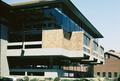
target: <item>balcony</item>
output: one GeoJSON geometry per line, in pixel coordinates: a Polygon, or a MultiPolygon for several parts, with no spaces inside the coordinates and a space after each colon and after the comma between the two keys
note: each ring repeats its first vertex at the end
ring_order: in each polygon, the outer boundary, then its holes
{"type": "MultiPolygon", "coordinates": [[[[24,41],[24,45],[35,45],[42,44],[42,41],[35,41],[33,42],[25,42],[24,41]]],[[[8,46],[17,46],[21,45],[22,47],[23,43],[23,42],[16,42],[12,43],[8,43],[8,46]]]]}
{"type": "MultiPolygon", "coordinates": [[[[85,62],[90,62],[88,63],[95,62],[97,63],[98,60],[102,61],[104,60],[102,60],[104,56],[102,55],[100,50],[104,50],[100,48],[99,47],[98,43],[97,42],[97,46],[98,47],[94,48],[98,50],[94,50],[93,47],[94,46],[93,43],[94,42],[91,37],[89,38],[84,39],[85,37],[84,32],[82,31],[78,31],[72,32],[71,36],[70,34],[70,39],[67,39],[65,35],[64,37],[64,33],[66,36],[66,33],[61,29],[56,29],[52,30],[44,30],[42,34],[43,34],[42,37],[42,41],[27,42],[21,43],[23,42],[20,42],[8,43],[8,51],[7,56],[59,56],[65,57],[73,59],[76,59],[84,63],[85,62]],[[24,50],[22,45],[23,45],[24,43],[24,50]],[[22,55],[23,51],[25,53],[22,55]],[[87,40],[87,42],[83,42],[85,41],[87,40]],[[18,46],[17,48],[15,47],[18,46]]],[[[67,36],[69,36],[68,34],[67,36]]]]}
{"type": "Polygon", "coordinates": [[[22,48],[23,46],[22,47],[23,43],[21,42],[8,43],[7,57],[8,56],[21,56],[22,54],[22,50],[24,50],[24,56],[62,56],[71,58],[72,57],[82,57],[81,53],[78,51],[72,51],[66,50],[62,48],[43,48],[38,46],[42,45],[42,41],[35,41],[33,42],[24,42],[24,46],[25,48],[24,49],[22,48]]]}
{"type": "Polygon", "coordinates": [[[104,48],[103,47],[99,45],[97,41],[93,40],[93,38],[91,38],[91,37],[87,35],[88,36],[84,35],[83,36],[84,41],[83,45],[84,43],[83,47],[83,51],[84,57],[81,61],[84,63],[97,64],[102,63],[100,62],[104,62],[104,48]],[[85,41],[86,41],[86,42],[85,43],[85,41]],[[85,57],[86,57],[86,58],[85,59],[85,57]]]}
{"type": "MultiPolygon", "coordinates": [[[[24,49],[24,56],[62,56],[71,58],[74,57],[81,57],[83,56],[79,53],[81,52],[74,51],[70,51],[60,48],[46,48],[38,49],[40,48],[36,48],[32,49],[24,49]]],[[[21,56],[22,52],[22,50],[20,49],[11,49],[7,51],[7,56],[21,56]]]]}

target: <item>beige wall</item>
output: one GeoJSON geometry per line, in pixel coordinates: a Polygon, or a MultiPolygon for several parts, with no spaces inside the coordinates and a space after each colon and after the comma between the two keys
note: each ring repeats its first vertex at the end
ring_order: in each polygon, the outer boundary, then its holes
{"type": "Polygon", "coordinates": [[[55,29],[51,30],[43,30],[43,32],[42,36],[43,34],[42,39],[43,45],[42,43],[42,48],[62,48],[62,44],[63,40],[62,42],[63,38],[63,33],[62,29],[55,29]]]}
{"type": "Polygon", "coordinates": [[[79,51],[83,49],[83,33],[81,32],[72,32],[68,40],[64,35],[63,44],[63,48],[70,50],[79,51]]]}
{"type": "Polygon", "coordinates": [[[43,37],[42,35],[43,39],[42,37],[43,46],[41,47],[46,48],[63,48],[68,50],[79,51],[83,49],[83,33],[81,32],[75,32],[69,33],[65,32],[64,33],[62,29],[55,29],[51,30],[43,30],[43,37]]]}

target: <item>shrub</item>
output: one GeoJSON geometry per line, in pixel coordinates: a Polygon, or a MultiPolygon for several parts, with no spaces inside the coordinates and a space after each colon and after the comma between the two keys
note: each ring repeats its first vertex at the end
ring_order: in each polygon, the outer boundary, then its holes
{"type": "Polygon", "coordinates": [[[61,78],[57,77],[53,80],[56,81],[60,81],[60,79],[61,78]]]}
{"type": "Polygon", "coordinates": [[[35,78],[34,78],[29,81],[39,81],[39,79],[35,78]]]}
{"type": "Polygon", "coordinates": [[[53,79],[51,78],[45,78],[45,81],[47,80],[48,81],[53,81],[53,79]]]}
{"type": "Polygon", "coordinates": [[[19,78],[15,81],[23,81],[23,79],[19,78]]]}
{"type": "Polygon", "coordinates": [[[26,75],[23,79],[23,81],[29,81],[29,77],[27,76],[26,75]]]}

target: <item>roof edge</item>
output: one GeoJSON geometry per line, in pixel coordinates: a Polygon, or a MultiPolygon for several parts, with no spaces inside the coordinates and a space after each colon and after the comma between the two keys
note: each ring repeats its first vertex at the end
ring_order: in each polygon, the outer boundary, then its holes
{"type": "Polygon", "coordinates": [[[27,2],[23,2],[12,4],[10,5],[15,7],[22,8],[24,6],[35,4],[34,5],[36,4],[37,7],[39,3],[42,2],[47,2],[45,1],[49,2],[53,1],[51,2],[56,2],[60,1],[64,3],[75,16],[79,18],[77,19],[80,20],[88,27],[83,27],[83,29],[85,29],[88,33],[89,31],[90,33],[89,34],[95,38],[103,38],[103,36],[91,23],[80,11],[81,10],[78,10],[74,4],[69,0],[34,0],[27,2]],[[91,32],[90,31],[93,31],[91,32]]]}

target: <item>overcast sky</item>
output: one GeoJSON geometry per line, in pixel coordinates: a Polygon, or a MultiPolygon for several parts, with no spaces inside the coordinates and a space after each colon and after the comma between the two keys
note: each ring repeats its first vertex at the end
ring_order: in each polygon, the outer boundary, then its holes
{"type": "MultiPolygon", "coordinates": [[[[105,50],[113,49],[119,51],[120,51],[120,0],[71,0],[84,15],[99,31],[103,34],[104,38],[100,40],[100,44],[104,46],[105,50]]],[[[2,0],[9,3],[23,2],[26,1],[31,1],[29,0],[2,0]]]]}

